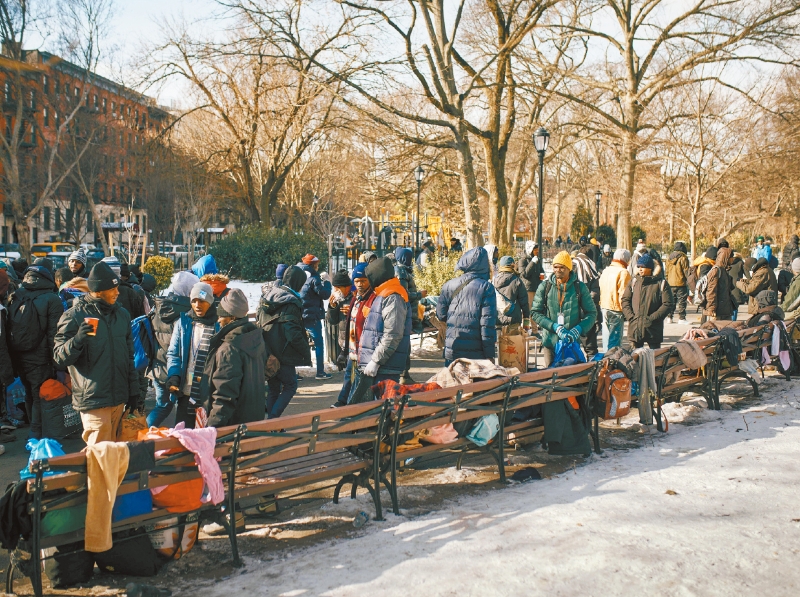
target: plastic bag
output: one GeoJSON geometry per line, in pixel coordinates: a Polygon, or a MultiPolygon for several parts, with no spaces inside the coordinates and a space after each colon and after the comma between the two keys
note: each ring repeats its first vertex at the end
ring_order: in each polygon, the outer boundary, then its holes
{"type": "MultiPolygon", "coordinates": [[[[30,470],[30,466],[33,461],[49,459],[66,455],[61,445],[58,441],[47,438],[40,439],[42,440],[29,439],[25,447],[30,453],[28,464],[25,468],[20,471],[20,479],[22,480],[36,477],[30,470]]],[[[46,471],[43,476],[51,476],[59,473],[55,471],[46,471]]]]}
{"type": "Polygon", "coordinates": [[[551,367],[556,367],[572,365],[580,363],[587,363],[586,357],[578,342],[565,342],[559,339],[555,346],[554,357],[551,367]]]}
{"type": "Polygon", "coordinates": [[[498,416],[495,414],[489,414],[480,418],[473,427],[467,437],[472,442],[478,446],[485,446],[496,436],[500,429],[498,416]]]}
{"type": "Polygon", "coordinates": [[[6,388],[6,411],[8,416],[17,421],[22,421],[25,417],[24,407],[25,399],[25,388],[18,377],[6,388]]]}

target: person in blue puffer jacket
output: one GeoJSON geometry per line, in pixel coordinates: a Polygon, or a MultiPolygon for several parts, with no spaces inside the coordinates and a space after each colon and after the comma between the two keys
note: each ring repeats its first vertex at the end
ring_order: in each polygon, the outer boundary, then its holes
{"type": "Polygon", "coordinates": [[[447,324],[444,358],[446,367],[457,358],[478,359],[493,359],[496,355],[496,298],[494,286],[489,282],[490,276],[489,256],[483,247],[469,249],[459,260],[455,268],[464,272],[461,276],[447,282],[443,287],[437,303],[436,312],[438,319],[447,324]]]}
{"type": "Polygon", "coordinates": [[[332,290],[330,281],[322,280],[318,271],[319,265],[319,259],[314,255],[306,254],[297,266],[307,274],[307,280],[299,293],[303,303],[302,317],[304,326],[314,342],[315,346],[316,370],[317,368],[316,379],[331,379],[331,375],[325,372],[324,365],[324,349],[322,327],[321,322],[325,316],[325,310],[324,301],[330,298],[332,290]]]}

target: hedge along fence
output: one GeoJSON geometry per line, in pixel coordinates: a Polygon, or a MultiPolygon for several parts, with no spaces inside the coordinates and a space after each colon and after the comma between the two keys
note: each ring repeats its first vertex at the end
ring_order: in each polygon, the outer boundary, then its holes
{"type": "Polygon", "coordinates": [[[221,272],[228,272],[231,277],[253,281],[269,281],[275,279],[275,271],[278,264],[283,263],[290,265],[298,263],[303,256],[310,253],[320,258],[320,271],[324,270],[327,253],[327,245],[323,239],[313,234],[292,232],[286,229],[270,229],[259,226],[249,226],[220,240],[211,247],[209,253],[213,255],[221,272]]]}
{"type": "Polygon", "coordinates": [[[438,252],[431,256],[426,267],[422,268],[415,266],[415,281],[418,289],[425,289],[431,297],[440,295],[442,286],[451,279],[460,276],[463,272],[456,270],[456,264],[463,253],[443,254],[438,252]]]}
{"type": "Polygon", "coordinates": [[[174,265],[171,259],[161,256],[153,256],[148,258],[142,269],[143,272],[154,276],[156,280],[156,292],[160,292],[169,286],[174,272],[174,265]]]}

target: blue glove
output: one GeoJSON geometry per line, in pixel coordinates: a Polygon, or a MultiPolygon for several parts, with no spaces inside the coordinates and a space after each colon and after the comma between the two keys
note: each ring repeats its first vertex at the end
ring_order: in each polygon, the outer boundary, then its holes
{"type": "Polygon", "coordinates": [[[581,325],[577,325],[566,333],[567,337],[573,342],[578,342],[582,332],[581,325]]]}
{"type": "Polygon", "coordinates": [[[557,325],[555,332],[559,338],[559,339],[564,340],[566,339],[568,335],[568,331],[566,329],[563,325],[557,325]]]}

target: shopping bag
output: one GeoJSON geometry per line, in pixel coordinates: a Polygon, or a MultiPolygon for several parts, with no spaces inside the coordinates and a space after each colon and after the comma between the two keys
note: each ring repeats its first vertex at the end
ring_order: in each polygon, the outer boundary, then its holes
{"type": "Polygon", "coordinates": [[[502,333],[498,338],[499,354],[499,364],[504,367],[512,367],[516,368],[522,373],[527,373],[527,336],[523,333],[510,335],[502,333]]]}
{"type": "MultiPolygon", "coordinates": [[[[22,480],[36,477],[30,470],[30,466],[34,461],[49,459],[66,455],[60,443],[54,439],[46,438],[38,440],[32,438],[27,441],[26,448],[30,453],[28,464],[25,468],[20,471],[20,479],[22,480]]],[[[52,471],[45,471],[44,476],[59,474],[61,472],[52,471]]]]}
{"type": "Polygon", "coordinates": [[[577,364],[587,362],[586,357],[578,342],[558,340],[555,347],[554,354],[554,358],[551,367],[557,367],[577,364]]]}

